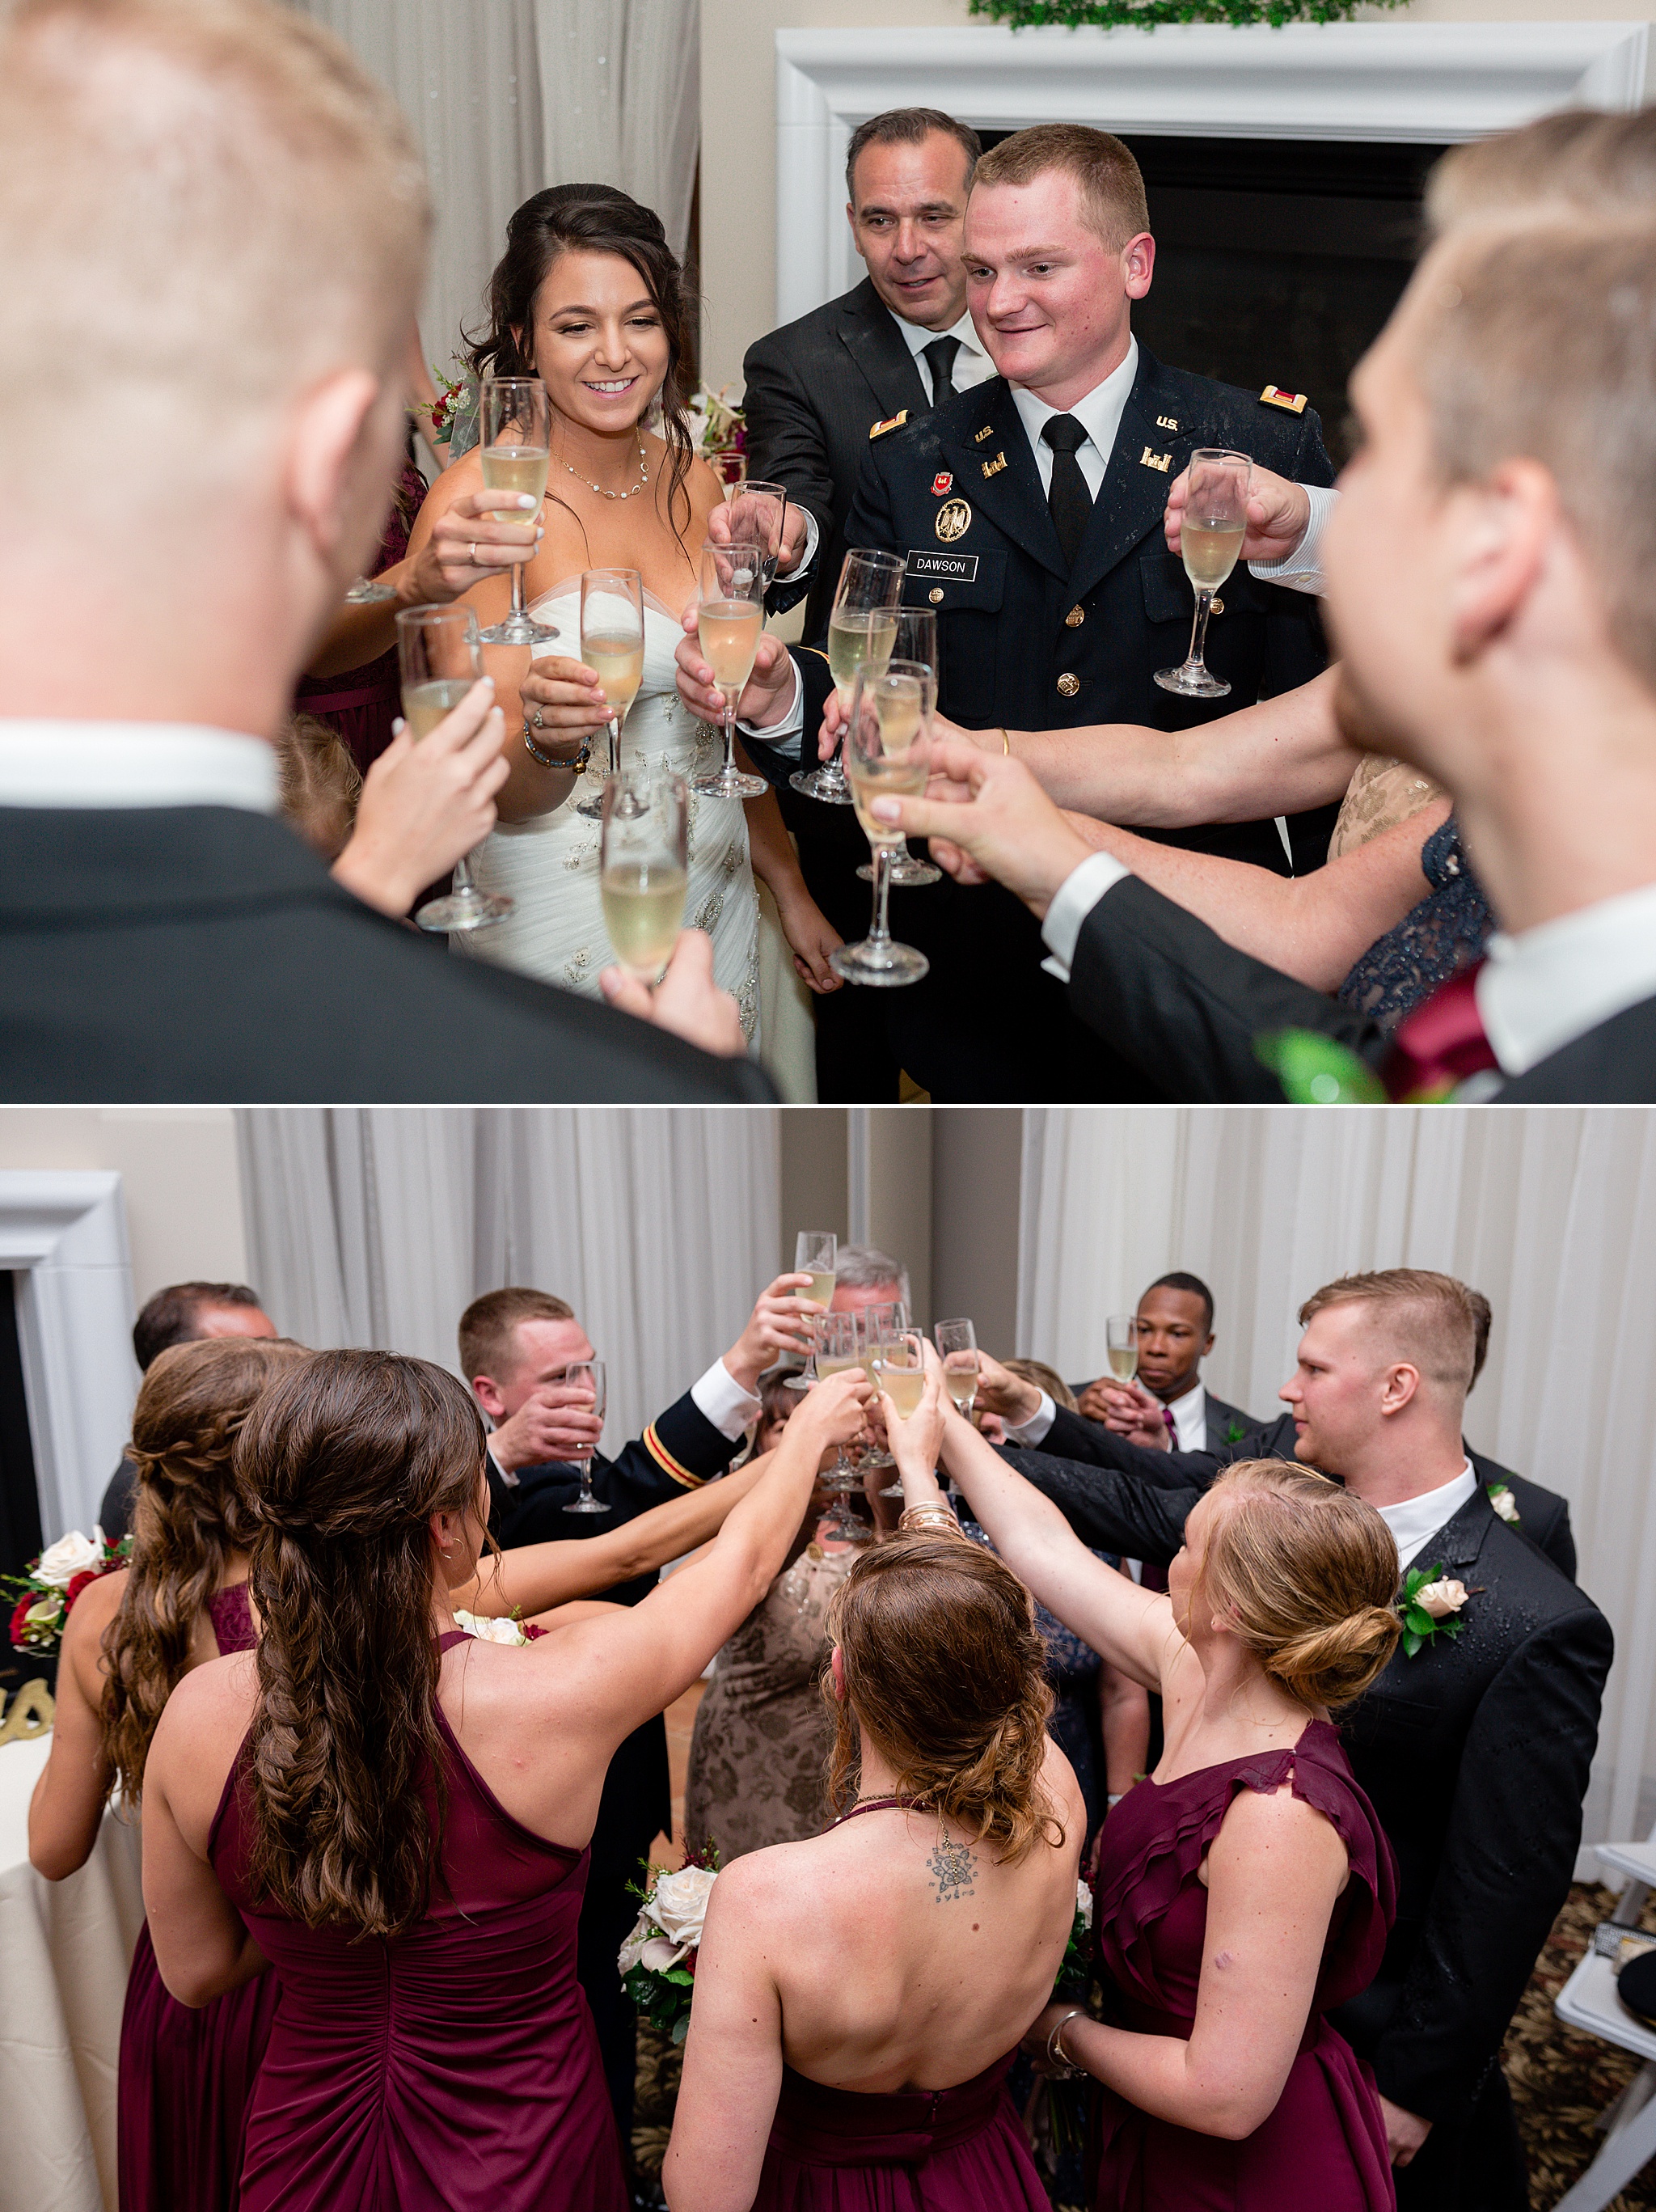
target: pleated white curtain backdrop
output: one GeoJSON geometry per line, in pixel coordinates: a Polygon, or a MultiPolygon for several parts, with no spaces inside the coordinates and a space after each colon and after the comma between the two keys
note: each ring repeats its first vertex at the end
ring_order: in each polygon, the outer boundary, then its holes
{"type": "Polygon", "coordinates": [[[251,1273],[280,1328],[312,1346],[366,1346],[410,1352],[456,1370],[458,1316],[474,1296],[506,1284],[531,1285],[568,1299],[608,1367],[607,1449],[617,1448],[682,1393],[737,1335],[758,1291],[774,1275],[779,1235],[779,1133],[773,1109],[726,1115],[657,1109],[245,1109],[238,1115],[251,1273]]]}
{"type": "Polygon", "coordinates": [[[1268,1419],[1293,1360],[1298,1304],[1321,1283],[1351,1271],[1408,1265],[1450,1271],[1488,1295],[1495,1314],[1489,1364],[1467,1407],[1467,1435],[1476,1448],[1568,1497],[1580,1552],[1580,1579],[1613,1623],[1617,1644],[1587,1809],[1587,1838],[1642,1836],[1656,1817],[1656,1116],[1615,1109],[1391,1109],[1042,1110],[1025,1114],[1018,1351],[1052,1362],[1072,1380],[1102,1370],[1104,1316],[1131,1309],[1145,1284],[1174,1267],[1195,1271],[1216,1293],[1217,1342],[1207,1370],[1217,1393],[1268,1419]]]}
{"type": "Polygon", "coordinates": [[[509,215],[534,191],[561,181],[615,184],[657,210],[677,252],[685,251],[699,147],[699,0],[290,0],[339,34],[397,97],[416,127],[426,159],[439,222],[422,328],[426,358],[443,366],[459,344],[461,323],[476,324],[488,275],[501,252],[509,215]]]}

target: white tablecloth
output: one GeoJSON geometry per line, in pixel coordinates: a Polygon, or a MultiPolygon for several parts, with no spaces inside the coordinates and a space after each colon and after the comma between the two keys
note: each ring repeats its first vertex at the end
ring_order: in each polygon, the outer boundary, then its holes
{"type": "Polygon", "coordinates": [[[116,2212],[116,2079],[120,2024],[130,1957],[143,1918],[138,1829],[106,1813],[97,1844],[85,1866],[62,1883],[47,1883],[27,1863],[27,1814],[30,1795],[46,1762],[50,1735],[0,1746],[0,2212],[116,2212]]]}

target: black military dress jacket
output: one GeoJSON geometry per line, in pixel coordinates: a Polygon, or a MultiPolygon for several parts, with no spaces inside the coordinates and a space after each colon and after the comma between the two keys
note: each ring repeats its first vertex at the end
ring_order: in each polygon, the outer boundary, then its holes
{"type": "MultiPolygon", "coordinates": [[[[1208,631],[1207,661],[1234,689],[1217,703],[1182,699],[1157,687],[1154,673],[1186,658],[1195,600],[1180,562],[1166,548],[1162,522],[1169,486],[1198,446],[1240,449],[1279,475],[1324,485],[1333,477],[1314,410],[1292,414],[1236,388],[1163,366],[1141,346],[1134,384],[1075,565],[1065,563],[1033,454],[1009,386],[1000,378],[953,396],[919,418],[875,428],[847,522],[846,543],[906,554],[905,604],[935,605],[939,618],[939,710],[966,726],[1045,729],[1118,721],[1181,730],[1311,680],[1326,659],[1315,600],[1265,583],[1240,565],[1220,593],[1208,631]]],[[[1051,1099],[1155,1099],[1168,1095],[1154,1073],[1129,1064],[1067,1009],[1063,986],[1040,971],[1040,928],[1021,903],[999,887],[944,884],[893,896],[892,929],[928,955],[933,972],[922,984],[886,994],[894,1052],[910,1074],[937,1098],[957,1103],[1051,1099]],[[1010,1043],[1014,1034],[1034,1043],[1040,1073],[1010,1043]]],[[[1273,821],[1149,833],[1172,842],[1285,871],[1287,861],[1273,821]]],[[[1322,864],[1336,808],[1291,818],[1296,869],[1322,864]]],[[[799,654],[805,690],[805,754],[810,758],[830,679],[820,653],[799,654]]]]}

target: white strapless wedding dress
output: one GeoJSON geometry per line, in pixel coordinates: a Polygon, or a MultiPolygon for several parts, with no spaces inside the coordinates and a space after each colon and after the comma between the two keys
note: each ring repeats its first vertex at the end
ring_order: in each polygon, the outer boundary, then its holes
{"type": "MultiPolygon", "coordinates": [[[[599,733],[587,774],[575,786],[567,802],[546,816],[498,826],[473,856],[473,874],[482,890],[511,895],[514,909],[494,926],[450,938],[456,951],[596,998],[599,972],[615,961],[603,919],[599,885],[600,823],[576,812],[577,801],[600,793],[608,757],[608,738],[599,733]]],[[[691,792],[689,798],[689,876],[684,924],[705,931],[713,940],[715,981],[735,997],[750,1048],[760,1042],[759,913],[743,804],[691,792]]],[[[682,632],[680,622],[646,594],[644,668],[640,689],[622,734],[622,759],[669,768],[688,781],[722,762],[723,736],[695,718],[676,695],[674,653],[682,632]]],[[[531,611],[559,629],[560,637],[537,653],[579,658],[579,586],[565,584],[540,597],[531,611]]]]}

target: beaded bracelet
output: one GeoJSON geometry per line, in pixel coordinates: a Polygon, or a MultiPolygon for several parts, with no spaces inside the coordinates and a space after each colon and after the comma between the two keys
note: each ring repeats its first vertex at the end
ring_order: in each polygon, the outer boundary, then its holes
{"type": "Polygon", "coordinates": [[[525,721],[522,732],[523,742],[531,757],[541,766],[549,769],[568,768],[577,775],[585,773],[591,757],[591,743],[590,738],[584,743],[579,754],[569,762],[562,762],[540,750],[530,734],[529,726],[525,721]]]}

